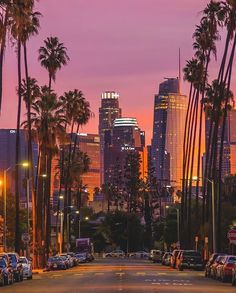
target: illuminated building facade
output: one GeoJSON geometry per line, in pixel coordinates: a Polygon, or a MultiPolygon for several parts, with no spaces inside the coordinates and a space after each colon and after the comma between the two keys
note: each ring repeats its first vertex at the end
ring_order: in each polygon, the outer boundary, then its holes
{"type": "MultiPolygon", "coordinates": [[[[16,129],[0,129],[0,177],[3,178],[3,171],[11,167],[7,174],[7,185],[10,192],[14,195],[15,189],[14,171],[15,161],[16,133],[16,129]]],[[[27,130],[20,130],[20,149],[19,153],[20,157],[19,162],[28,161],[28,145],[27,130]]],[[[27,170],[19,167],[19,183],[20,201],[22,205],[26,205],[26,187],[23,182],[27,175],[27,170]]],[[[36,173],[36,168],[38,155],[38,151],[37,144],[33,142],[32,147],[33,158],[35,169],[35,175],[36,173]]]]}
{"type": "MultiPolygon", "coordinates": [[[[226,119],[225,130],[224,140],[223,145],[223,152],[222,171],[222,180],[226,176],[230,174],[236,174],[236,109],[233,109],[228,112],[228,115],[226,119]]],[[[209,136],[210,126],[210,122],[209,118],[206,118],[206,148],[209,136]]],[[[218,132],[218,156],[219,156],[221,141],[221,136],[222,128],[220,124],[218,132]]]]}
{"type": "Polygon", "coordinates": [[[132,152],[136,152],[140,154],[141,163],[140,168],[141,177],[145,177],[147,170],[147,153],[145,147],[145,132],[141,131],[138,125],[136,118],[117,118],[114,122],[112,129],[110,138],[105,142],[104,163],[104,178],[105,183],[112,182],[116,178],[119,173],[122,181],[123,181],[125,161],[128,153],[132,152]]]}
{"type": "Polygon", "coordinates": [[[187,97],[179,93],[179,79],[171,78],[160,84],[159,89],[159,93],[155,95],[154,108],[154,115],[153,134],[151,148],[151,153],[152,163],[155,170],[156,179],[164,182],[169,185],[171,182],[175,182],[172,185],[179,187],[181,186],[182,171],[183,151],[184,128],[188,102],[187,97]]]}
{"type": "Polygon", "coordinates": [[[99,126],[100,148],[100,184],[101,186],[104,182],[104,155],[105,141],[110,139],[111,132],[115,119],[121,117],[121,110],[119,107],[119,95],[117,92],[111,91],[107,91],[103,93],[102,92],[101,106],[99,109],[99,126]]]}

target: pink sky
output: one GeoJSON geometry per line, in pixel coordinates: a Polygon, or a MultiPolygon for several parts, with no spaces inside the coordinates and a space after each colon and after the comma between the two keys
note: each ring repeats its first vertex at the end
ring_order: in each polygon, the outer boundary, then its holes
{"type": "MultiPolygon", "coordinates": [[[[120,92],[120,102],[123,112],[123,116],[133,116],[137,117],[140,127],[146,131],[148,143],[152,134],[153,112],[153,105],[154,95],[157,91],[159,83],[163,81],[163,77],[176,77],[178,73],[178,48],[181,47],[183,63],[192,56],[192,36],[195,24],[199,23],[200,13],[208,1],[204,0],[106,0],[42,0],[37,4],[37,8],[43,15],[41,22],[41,29],[39,35],[32,38],[29,44],[29,55],[30,75],[36,78],[40,84],[48,83],[47,72],[41,68],[37,60],[38,55],[37,51],[47,36],[58,36],[68,49],[68,53],[71,60],[68,65],[58,73],[56,83],[53,87],[59,95],[68,90],[77,88],[83,91],[86,98],[90,101],[92,110],[96,115],[83,130],[92,133],[98,133],[98,110],[100,103],[101,92],[107,90],[114,90],[120,92]]],[[[16,113],[17,99],[15,90],[17,82],[16,67],[16,57],[13,49],[9,44],[5,58],[4,77],[4,100],[2,114],[0,118],[0,128],[14,128],[16,124],[16,113]]],[[[187,94],[188,86],[183,85],[183,92],[187,94]]]]}

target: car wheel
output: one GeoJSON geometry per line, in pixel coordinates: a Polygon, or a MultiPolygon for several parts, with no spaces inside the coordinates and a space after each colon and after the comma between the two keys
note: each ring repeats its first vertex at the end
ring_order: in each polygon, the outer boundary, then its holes
{"type": "Polygon", "coordinates": [[[232,286],[236,286],[236,281],[235,276],[232,276],[232,286]]]}
{"type": "Polygon", "coordinates": [[[224,284],[226,282],[226,278],[222,273],[221,280],[224,284]]]}

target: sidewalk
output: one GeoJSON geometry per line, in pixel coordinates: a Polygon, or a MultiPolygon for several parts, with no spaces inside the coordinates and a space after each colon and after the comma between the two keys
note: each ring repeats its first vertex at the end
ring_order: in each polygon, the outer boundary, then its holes
{"type": "Polygon", "coordinates": [[[45,272],[45,269],[34,269],[32,270],[33,274],[39,274],[45,272]]]}

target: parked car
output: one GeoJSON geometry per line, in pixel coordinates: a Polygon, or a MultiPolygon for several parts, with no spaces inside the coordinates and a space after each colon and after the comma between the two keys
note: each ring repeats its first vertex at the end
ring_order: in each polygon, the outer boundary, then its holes
{"type": "Polygon", "coordinates": [[[178,268],[181,272],[183,269],[187,269],[202,270],[203,268],[203,261],[200,252],[192,250],[184,250],[180,252],[179,253],[176,263],[176,268],[178,268]]]}
{"type": "Polygon", "coordinates": [[[224,255],[219,255],[215,260],[211,266],[210,269],[210,277],[214,279],[216,279],[217,266],[219,265],[221,261],[224,257],[224,255]]]}
{"type": "Polygon", "coordinates": [[[60,254],[59,257],[66,258],[67,260],[68,268],[72,268],[74,265],[74,264],[73,260],[71,256],[65,253],[64,254],[60,254]]]}
{"type": "Polygon", "coordinates": [[[216,274],[216,278],[224,282],[232,280],[232,271],[234,264],[236,261],[236,256],[230,255],[225,255],[221,260],[218,266],[217,265],[216,274]]]}
{"type": "Polygon", "coordinates": [[[31,280],[33,276],[32,269],[32,265],[31,261],[26,258],[27,257],[20,257],[19,259],[19,263],[21,263],[23,267],[23,277],[29,280],[30,278],[31,280]]]}
{"type": "Polygon", "coordinates": [[[77,259],[75,257],[75,253],[74,252],[70,252],[66,254],[69,255],[71,257],[73,262],[73,266],[77,266],[77,259]]]}
{"type": "Polygon", "coordinates": [[[0,257],[0,284],[1,286],[6,285],[13,284],[14,282],[13,270],[11,266],[8,265],[5,259],[6,258],[0,257]]]}
{"type": "Polygon", "coordinates": [[[152,261],[155,253],[160,250],[151,249],[153,250],[150,251],[149,260],[151,260],[152,261]]]}
{"type": "Polygon", "coordinates": [[[165,252],[162,258],[162,265],[170,266],[171,258],[171,254],[172,256],[171,252],[165,252]]]}
{"type": "Polygon", "coordinates": [[[67,259],[65,257],[53,256],[55,257],[50,257],[47,262],[46,269],[49,270],[65,270],[67,269],[67,265],[66,263],[67,259]]]}
{"type": "Polygon", "coordinates": [[[13,269],[14,279],[17,282],[23,281],[23,267],[21,263],[19,261],[19,255],[17,253],[13,252],[9,253],[7,253],[10,259],[11,264],[13,269]]]}
{"type": "Polygon", "coordinates": [[[215,261],[218,256],[222,256],[225,254],[217,253],[213,253],[210,258],[206,264],[205,269],[205,277],[211,277],[211,267],[215,261]]]}
{"type": "Polygon", "coordinates": [[[0,257],[5,259],[8,265],[10,262],[10,258],[7,253],[1,252],[0,255],[0,257]]]}
{"type": "Polygon", "coordinates": [[[135,252],[131,253],[130,252],[129,257],[133,258],[142,259],[148,259],[149,257],[149,253],[145,251],[139,251],[135,252]]]}
{"type": "Polygon", "coordinates": [[[86,253],[86,258],[87,262],[92,262],[94,259],[94,257],[92,253],[86,253]]]}
{"type": "Polygon", "coordinates": [[[162,262],[163,252],[161,250],[157,250],[156,251],[155,250],[153,254],[152,261],[155,263],[161,263],[162,262]]]}
{"type": "Polygon", "coordinates": [[[87,257],[86,253],[79,253],[75,254],[75,259],[76,257],[77,264],[84,263],[88,262],[87,261],[87,257]]]}
{"type": "Polygon", "coordinates": [[[232,269],[232,286],[236,286],[236,263],[235,261],[232,269]]]}
{"type": "Polygon", "coordinates": [[[173,250],[171,257],[171,267],[174,268],[176,267],[176,260],[178,255],[181,250],[173,250]]]}
{"type": "Polygon", "coordinates": [[[120,257],[118,258],[122,257],[125,257],[125,255],[124,251],[120,250],[115,250],[113,251],[105,254],[106,259],[108,257],[120,257]]]}

